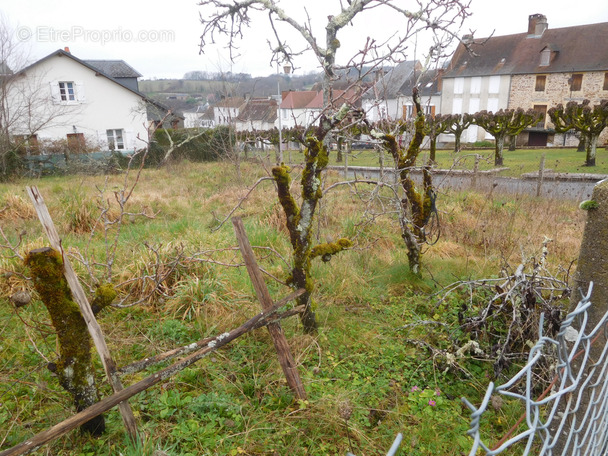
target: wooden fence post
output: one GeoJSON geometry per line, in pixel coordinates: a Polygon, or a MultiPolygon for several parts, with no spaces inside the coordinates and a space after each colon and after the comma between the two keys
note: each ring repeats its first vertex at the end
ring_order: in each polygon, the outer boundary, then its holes
{"type": "MultiPolygon", "coordinates": [[[[32,201],[42,225],[53,248],[62,254],[65,276],[75,301],[78,305],[85,321],[92,339],[99,354],[110,385],[116,394],[124,388],[116,371],[116,366],[111,356],[100,327],[95,317],[82,287],[62,246],[61,240],[57,232],[52,219],[42,197],[37,188],[34,186],[25,188],[32,201]]],[[[128,434],[133,441],[137,441],[137,427],[134,415],[128,402],[124,401],[119,404],[119,409],[128,434]]]]}
{"type": "MultiPolygon", "coordinates": [[[[249,274],[258,298],[261,303],[263,310],[271,309],[274,304],[272,300],[254,256],[253,251],[245,231],[242,221],[240,217],[233,217],[232,220],[236,237],[249,274]]],[[[276,349],[279,361],[284,373],[288,384],[294,393],[297,399],[306,399],[306,393],[285,336],[279,322],[269,323],[267,327],[276,349]]]]}
{"type": "Polygon", "coordinates": [[[542,184],[543,182],[544,177],[545,159],[546,155],[544,152],[541,157],[539,168],[539,172],[537,184],[536,195],[538,197],[540,197],[542,184]]]}

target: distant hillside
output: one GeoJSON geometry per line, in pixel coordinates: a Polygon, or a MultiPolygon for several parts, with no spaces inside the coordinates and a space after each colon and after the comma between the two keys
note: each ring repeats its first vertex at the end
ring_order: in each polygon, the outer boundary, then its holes
{"type": "MultiPolygon", "coordinates": [[[[211,94],[218,100],[223,96],[242,96],[249,95],[255,97],[264,97],[276,95],[278,90],[277,85],[279,76],[274,75],[266,77],[250,78],[237,81],[215,80],[162,79],[158,80],[145,80],[139,81],[139,90],[148,95],[169,94],[186,94],[206,99],[211,94]]],[[[321,76],[317,74],[298,76],[280,76],[280,86],[282,91],[289,90],[308,90],[317,82],[321,81],[321,76]]]]}

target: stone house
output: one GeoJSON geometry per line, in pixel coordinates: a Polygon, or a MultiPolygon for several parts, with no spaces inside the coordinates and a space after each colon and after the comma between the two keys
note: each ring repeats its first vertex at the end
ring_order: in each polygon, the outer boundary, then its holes
{"type": "MultiPolygon", "coordinates": [[[[550,29],[546,17],[541,14],[529,15],[527,32],[474,40],[471,35],[465,36],[456,51],[443,77],[441,101],[442,113],[473,113],[481,110],[496,111],[500,109],[534,109],[546,114],[548,109],[558,104],[589,99],[592,105],[608,97],[608,23],[601,23],[550,29]]],[[[518,142],[529,145],[574,145],[578,141],[571,135],[558,135],[551,129],[552,125],[545,116],[544,120],[520,135],[518,142]]],[[[462,140],[469,142],[492,138],[479,128],[472,126],[462,140]]],[[[600,137],[600,143],[608,141],[608,130],[600,137]]]]}

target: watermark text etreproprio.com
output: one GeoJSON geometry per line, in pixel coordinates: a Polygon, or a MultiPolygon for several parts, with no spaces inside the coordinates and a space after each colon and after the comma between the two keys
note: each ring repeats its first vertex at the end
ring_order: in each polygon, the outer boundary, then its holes
{"type": "Polygon", "coordinates": [[[69,28],[61,29],[55,28],[48,26],[38,26],[33,29],[23,25],[16,30],[16,36],[20,41],[55,42],[68,43],[80,40],[85,42],[98,43],[102,45],[112,42],[171,42],[175,41],[175,32],[172,30],[142,30],[134,31],[120,27],[113,29],[89,29],[79,26],[73,26],[69,28]]]}

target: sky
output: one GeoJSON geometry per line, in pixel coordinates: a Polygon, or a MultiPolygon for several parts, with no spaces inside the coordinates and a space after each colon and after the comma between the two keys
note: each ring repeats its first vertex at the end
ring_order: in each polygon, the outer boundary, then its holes
{"type": "MultiPolygon", "coordinates": [[[[271,57],[267,40],[273,37],[265,15],[254,17],[250,28],[245,31],[245,39],[239,43],[238,58],[231,63],[223,44],[209,45],[201,55],[199,47],[202,26],[200,21],[201,7],[191,0],[150,0],[144,1],[106,0],[100,3],[80,0],[2,0],[0,7],[3,22],[11,27],[14,40],[18,42],[30,63],[67,46],[73,55],[82,59],[123,59],[142,74],[144,79],[178,78],[190,71],[248,73],[254,76],[264,76],[277,72],[276,66],[270,63],[271,57]]],[[[608,21],[608,0],[581,0],[573,4],[571,0],[471,0],[470,15],[458,33],[459,37],[474,30],[475,38],[527,32],[528,15],[539,13],[547,16],[549,28],[556,28],[608,21]]],[[[383,15],[373,12],[354,21],[351,28],[338,36],[342,44],[337,58],[352,55],[361,48],[368,36],[379,40],[397,33],[400,25],[395,14],[383,15]]],[[[307,6],[313,28],[320,41],[324,41],[323,28],[329,14],[339,14],[341,0],[283,0],[279,3],[286,9],[293,8],[293,15],[300,20],[306,17],[302,4],[307,6]]],[[[407,58],[421,58],[422,52],[429,44],[422,35],[417,41],[410,41],[407,58]]],[[[296,61],[296,74],[319,70],[317,62],[310,56],[296,61]]],[[[298,47],[298,37],[286,34],[289,42],[298,47]]],[[[413,0],[395,0],[406,7],[413,4],[413,0]]]]}

